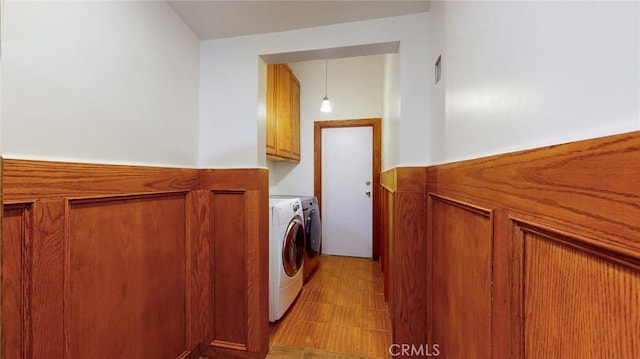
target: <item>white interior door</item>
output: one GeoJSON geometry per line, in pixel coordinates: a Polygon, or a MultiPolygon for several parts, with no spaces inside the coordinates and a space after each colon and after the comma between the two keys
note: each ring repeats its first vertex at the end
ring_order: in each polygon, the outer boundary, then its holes
{"type": "Polygon", "coordinates": [[[372,154],[373,150],[372,127],[348,127],[344,128],[322,128],[322,164],[322,208],[321,212],[323,228],[322,254],[363,257],[372,258],[372,252],[372,154]]]}

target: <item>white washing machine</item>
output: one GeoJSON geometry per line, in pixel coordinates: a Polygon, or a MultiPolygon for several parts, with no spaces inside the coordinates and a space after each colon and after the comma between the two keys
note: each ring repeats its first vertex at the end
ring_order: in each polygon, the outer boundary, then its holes
{"type": "Polygon", "coordinates": [[[280,319],[291,305],[301,290],[303,283],[303,276],[305,233],[302,206],[299,198],[290,199],[270,199],[270,255],[269,266],[270,270],[269,277],[269,321],[274,322],[280,319]]]}

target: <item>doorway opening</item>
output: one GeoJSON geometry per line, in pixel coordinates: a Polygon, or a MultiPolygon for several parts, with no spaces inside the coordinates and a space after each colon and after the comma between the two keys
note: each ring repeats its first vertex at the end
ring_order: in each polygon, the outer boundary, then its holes
{"type": "Polygon", "coordinates": [[[271,355],[285,354],[292,358],[302,358],[307,352],[327,356],[331,352],[358,355],[374,358],[388,358],[388,349],[392,342],[392,328],[389,311],[385,300],[382,267],[376,259],[381,258],[380,220],[381,216],[380,180],[381,162],[381,118],[367,119],[322,121],[314,121],[314,193],[318,198],[319,206],[322,198],[322,130],[356,127],[370,127],[372,166],[371,180],[372,204],[372,248],[373,258],[364,258],[324,255],[320,258],[320,265],[303,288],[295,303],[282,320],[271,325],[271,355]]]}
{"type": "Polygon", "coordinates": [[[379,260],[381,254],[381,235],[380,231],[381,227],[380,176],[381,168],[381,118],[373,118],[369,119],[338,120],[324,121],[316,121],[314,124],[314,195],[318,198],[318,202],[322,217],[322,129],[329,129],[359,127],[372,127],[372,175],[371,173],[372,183],[371,190],[373,198],[372,199],[372,260],[379,260]]]}

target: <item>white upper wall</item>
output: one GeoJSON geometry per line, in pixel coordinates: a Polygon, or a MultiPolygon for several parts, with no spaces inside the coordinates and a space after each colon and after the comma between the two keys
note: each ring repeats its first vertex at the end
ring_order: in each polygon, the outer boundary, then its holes
{"type": "Polygon", "coordinates": [[[383,171],[393,168],[395,164],[399,162],[397,144],[400,142],[398,138],[398,132],[401,115],[401,102],[399,76],[399,63],[397,54],[388,54],[384,55],[383,82],[383,106],[382,133],[382,143],[381,166],[383,171]]]}
{"type": "Polygon", "coordinates": [[[5,1],[3,17],[2,66],[2,142],[4,157],[102,163],[116,163],[197,167],[199,40],[164,1],[117,2],[104,1],[66,2],[32,1],[27,2],[5,1]]]}
{"type": "MultiPolygon", "coordinates": [[[[1,135],[2,130],[1,121],[2,117],[1,112],[1,102],[2,94],[1,96],[2,82],[2,75],[1,77],[2,71],[2,36],[0,36],[0,154],[1,156],[2,151],[1,140],[2,136],[1,135]]],[[[2,28],[4,27],[3,23],[2,18],[4,14],[4,1],[0,0],[0,35],[2,34],[2,28]]],[[[1,196],[1,188],[0,190],[0,198],[1,196]]],[[[1,168],[0,170],[0,175],[1,173],[1,168]]]]}
{"type": "Polygon", "coordinates": [[[325,94],[325,60],[309,61],[289,64],[300,83],[301,90],[300,99],[300,130],[301,158],[299,164],[284,162],[267,162],[270,170],[270,194],[281,194],[314,195],[314,122],[324,120],[347,120],[367,118],[382,118],[382,109],[383,55],[328,60],[327,94],[332,104],[333,110],[330,114],[320,112],[321,101],[325,94]]]}
{"type": "Polygon", "coordinates": [[[266,165],[264,146],[264,65],[259,56],[400,41],[398,56],[386,65],[383,116],[394,124],[386,123],[383,152],[384,168],[441,163],[640,129],[640,4],[636,2],[432,2],[430,13],[426,13],[276,33],[199,42],[177,15],[162,1],[101,2],[5,1],[3,10],[1,139],[4,157],[73,161],[204,167],[253,167],[266,165]],[[439,84],[433,85],[433,64],[440,53],[443,60],[443,78],[439,84]],[[395,101],[394,115],[387,112],[395,101]],[[394,66],[397,76],[388,78],[394,66]]]}
{"type": "Polygon", "coordinates": [[[264,125],[260,108],[262,90],[259,85],[259,74],[262,73],[260,55],[305,51],[399,41],[399,65],[400,91],[402,98],[402,115],[398,136],[402,141],[388,145],[397,146],[398,162],[389,165],[424,165],[428,159],[426,135],[428,130],[427,109],[427,97],[430,90],[429,81],[432,68],[426,65],[429,55],[427,37],[428,12],[411,15],[283,32],[206,41],[201,44],[200,125],[200,167],[251,167],[262,166],[266,163],[264,142],[257,138],[265,133],[260,127],[264,125]]]}
{"type": "Polygon", "coordinates": [[[441,163],[631,131],[640,130],[640,2],[587,1],[531,2],[448,2],[432,2],[430,10],[433,20],[430,24],[432,50],[429,61],[432,67],[438,54],[442,54],[443,79],[440,83],[432,87],[430,117],[435,120],[431,125],[431,163],[441,163]]]}

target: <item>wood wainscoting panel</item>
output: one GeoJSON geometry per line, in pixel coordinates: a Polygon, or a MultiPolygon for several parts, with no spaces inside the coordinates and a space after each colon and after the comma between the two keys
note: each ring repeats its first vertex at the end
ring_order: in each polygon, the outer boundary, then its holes
{"type": "Polygon", "coordinates": [[[450,199],[432,195],[430,199],[430,212],[432,257],[431,266],[433,279],[431,288],[432,306],[432,345],[437,344],[442,355],[448,358],[491,358],[492,312],[492,258],[493,224],[491,211],[450,199]]]}
{"type": "MultiPolygon", "coordinates": [[[[640,357],[630,347],[638,348],[638,312],[626,312],[636,318],[608,321],[603,318],[617,315],[612,308],[621,312],[632,304],[638,309],[638,295],[634,288],[638,288],[637,264],[640,260],[640,189],[637,182],[640,177],[640,131],[435,166],[427,167],[427,189],[429,193],[492,209],[493,216],[492,275],[491,340],[493,358],[588,357],[591,352],[593,357],[640,357]],[[582,333],[589,329],[586,325],[596,326],[616,335],[616,340],[597,338],[600,332],[582,333]],[[595,350],[593,342],[603,340],[601,349],[595,350]],[[527,227],[526,241],[519,233],[527,227]],[[582,300],[586,290],[591,300],[582,300]],[[548,348],[561,342],[563,348],[548,348]],[[563,320],[568,315],[576,317],[563,320]]],[[[434,299],[434,317],[439,296],[435,288],[428,295],[434,299]]],[[[435,275],[442,265],[434,258],[432,271],[435,275]]],[[[429,237],[429,242],[437,246],[437,238],[429,237]]],[[[434,318],[434,326],[447,325],[434,318]]],[[[475,294],[470,288],[466,297],[473,298],[475,294]]],[[[481,260],[478,253],[472,260],[481,260]]]]}
{"type": "Polygon", "coordinates": [[[543,228],[517,223],[516,240],[521,242],[523,253],[521,290],[523,294],[522,306],[524,321],[522,330],[524,338],[522,351],[525,358],[640,358],[640,261],[624,262],[608,253],[581,246],[579,240],[543,228]]]}
{"type": "Polygon", "coordinates": [[[68,201],[67,211],[68,223],[65,245],[65,358],[91,358],[98,357],[121,358],[160,358],[185,356],[186,351],[186,241],[186,202],[184,193],[144,195],[68,201]]]}
{"type": "Polygon", "coordinates": [[[245,221],[245,192],[214,191],[212,198],[212,205],[211,218],[213,238],[212,254],[213,262],[213,320],[212,346],[242,350],[246,351],[247,329],[247,291],[246,254],[247,246],[245,221]]]}
{"type": "Polygon", "coordinates": [[[638,184],[640,173],[639,159],[640,153],[640,131],[593,139],[442,165],[428,168],[428,187],[431,192],[494,208],[501,208],[525,218],[529,217],[565,231],[579,233],[594,244],[603,248],[615,249],[640,259],[640,190],[638,184]]]}
{"type": "Polygon", "coordinates": [[[187,311],[191,319],[187,325],[187,339],[189,348],[199,347],[209,336],[213,317],[211,299],[213,280],[211,253],[211,217],[210,213],[211,191],[205,190],[193,190],[187,196],[188,209],[187,214],[187,232],[189,236],[187,255],[187,284],[189,289],[187,293],[187,311]]]}
{"type": "Polygon", "coordinates": [[[394,194],[384,187],[380,192],[382,197],[381,200],[381,243],[380,264],[384,277],[383,281],[384,285],[384,295],[385,301],[389,301],[389,263],[390,241],[393,236],[394,230],[393,226],[394,222],[393,213],[394,215],[394,194]]]}
{"type": "Polygon", "coordinates": [[[33,333],[32,341],[34,358],[64,358],[64,293],[63,288],[64,278],[64,242],[65,218],[65,204],[63,200],[45,200],[32,203],[32,251],[33,257],[32,264],[33,268],[31,282],[33,283],[31,294],[33,333]]]}
{"type": "Polygon", "coordinates": [[[261,169],[238,168],[236,169],[203,169],[199,171],[200,175],[199,180],[201,189],[219,190],[252,191],[254,190],[259,191],[264,191],[265,178],[268,187],[268,171],[261,169]]]}
{"type": "Polygon", "coordinates": [[[31,358],[31,338],[32,332],[31,309],[31,281],[32,275],[31,258],[31,228],[30,205],[26,204],[4,205],[2,236],[2,299],[1,303],[2,317],[2,345],[0,358],[31,358]]]}
{"type": "Polygon", "coordinates": [[[4,161],[3,181],[5,186],[3,200],[7,217],[3,228],[6,253],[2,287],[4,306],[2,320],[4,345],[0,354],[4,357],[37,358],[119,357],[181,358],[205,356],[262,358],[267,353],[269,336],[268,311],[268,169],[191,169],[36,161],[11,159],[4,161]],[[235,304],[243,304],[234,312],[227,312],[224,300],[237,299],[234,290],[239,289],[245,297],[235,304]],[[229,287],[220,281],[229,279],[221,273],[243,273],[242,283],[229,287]],[[239,219],[244,227],[240,236],[226,242],[239,219]],[[227,207],[224,193],[232,195],[242,194],[241,199],[227,207]],[[221,334],[218,347],[212,347],[213,334],[221,334]],[[237,314],[231,322],[226,321],[231,313],[237,314]],[[229,258],[220,255],[226,251],[233,255],[229,258]],[[222,283],[214,292],[214,283],[222,283]],[[245,319],[236,323],[238,315],[245,319]]]}
{"type": "MultiPolygon", "coordinates": [[[[381,266],[384,277],[384,298],[388,303],[389,308],[393,307],[392,298],[393,294],[390,290],[389,286],[392,281],[390,277],[392,273],[389,263],[392,257],[392,248],[395,231],[395,220],[394,216],[395,212],[395,193],[397,189],[396,178],[396,169],[391,169],[380,174],[380,178],[381,210],[381,266]]],[[[392,311],[390,313],[393,326],[394,319],[392,311]]]]}
{"type": "MultiPolygon", "coordinates": [[[[396,343],[419,343],[420,322],[426,319],[428,343],[439,344],[442,356],[510,358],[571,356],[569,352],[548,353],[534,351],[532,345],[541,340],[548,340],[541,332],[554,334],[553,340],[571,342],[591,348],[585,341],[596,340],[593,336],[576,336],[573,332],[581,329],[574,320],[561,330],[552,327],[563,323],[544,319],[556,315],[552,306],[538,307],[531,300],[532,289],[543,293],[545,286],[563,288],[556,283],[545,283],[542,274],[531,287],[531,269],[545,273],[548,279],[561,278],[562,286],[574,291],[580,288],[563,280],[578,280],[581,273],[589,276],[595,263],[601,267],[597,286],[589,286],[593,299],[590,303],[574,301],[567,295],[563,308],[575,307],[572,313],[579,318],[578,311],[596,311],[595,318],[603,318],[610,314],[605,303],[625,309],[630,318],[620,322],[593,322],[620,336],[604,345],[607,349],[592,352],[632,357],[640,356],[629,348],[638,348],[638,312],[629,312],[631,303],[638,309],[638,295],[630,286],[638,289],[637,264],[640,259],[640,188],[637,183],[640,176],[640,131],[424,168],[395,168],[381,173],[381,186],[385,195],[383,203],[383,236],[388,238],[388,299],[396,343]],[[578,251],[570,255],[563,254],[564,266],[544,266],[544,255],[532,257],[531,250],[542,251],[539,247],[524,248],[514,237],[513,217],[521,223],[535,223],[574,239],[562,242],[566,251],[578,251]],[[605,268],[627,268],[626,274],[604,276],[605,268]],[[418,277],[425,269],[413,262],[416,257],[427,263],[423,281],[418,277]],[[529,322],[538,313],[534,336],[529,322]],[[405,285],[413,285],[412,292],[425,294],[407,295],[405,285]],[[420,227],[429,234],[424,239],[419,233],[420,227]],[[622,298],[635,298],[633,303],[621,302],[622,298]],[[618,344],[622,353],[610,348],[618,344]],[[416,201],[428,202],[423,208],[416,201]],[[406,331],[412,325],[412,335],[406,331]],[[588,257],[579,259],[577,253],[588,257]],[[572,272],[565,276],[568,267],[572,272]]],[[[546,298],[553,302],[554,294],[546,298]]]]}
{"type": "Polygon", "coordinates": [[[3,196],[3,201],[18,201],[51,198],[101,196],[109,195],[188,191],[198,186],[199,180],[199,172],[195,169],[168,168],[156,167],[56,162],[9,159],[4,159],[3,170],[4,191],[3,196]]]}
{"type": "Polygon", "coordinates": [[[269,349],[269,324],[268,320],[269,298],[268,284],[269,280],[268,266],[269,260],[269,240],[268,187],[268,172],[263,172],[264,176],[260,182],[264,190],[246,191],[245,222],[248,241],[247,246],[247,307],[247,319],[248,323],[247,334],[247,348],[249,352],[254,353],[254,357],[264,357],[269,349]]]}
{"type": "Polygon", "coordinates": [[[204,310],[211,313],[209,324],[206,329],[201,348],[202,356],[209,358],[263,358],[269,350],[268,293],[269,229],[268,198],[269,194],[268,169],[239,169],[221,170],[202,170],[200,178],[201,188],[198,192],[206,191],[209,227],[207,237],[210,261],[209,268],[211,281],[207,302],[209,308],[204,310]]]}
{"type": "Polygon", "coordinates": [[[428,246],[426,232],[427,219],[426,173],[425,168],[400,167],[381,173],[381,192],[386,195],[382,215],[386,217],[383,221],[386,229],[381,238],[386,238],[388,252],[386,265],[387,269],[384,274],[387,288],[394,343],[420,345],[428,344],[428,310],[429,262],[428,246]]]}
{"type": "Polygon", "coordinates": [[[389,264],[393,273],[390,277],[390,289],[393,293],[393,308],[391,308],[394,327],[394,340],[400,344],[413,344],[417,345],[427,343],[427,293],[426,288],[428,277],[426,246],[426,224],[424,220],[424,213],[426,209],[425,194],[396,192],[394,208],[395,230],[392,248],[392,257],[389,264]]]}

